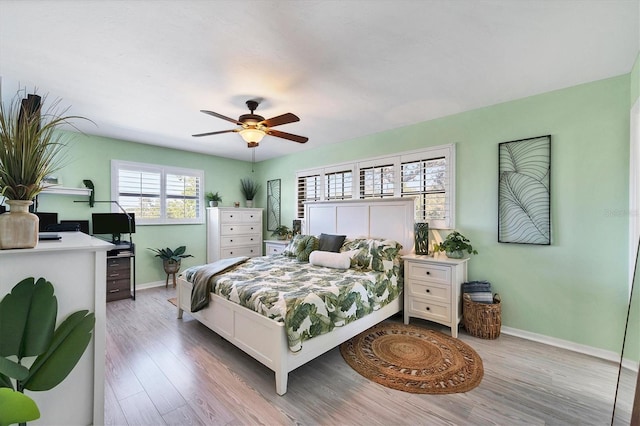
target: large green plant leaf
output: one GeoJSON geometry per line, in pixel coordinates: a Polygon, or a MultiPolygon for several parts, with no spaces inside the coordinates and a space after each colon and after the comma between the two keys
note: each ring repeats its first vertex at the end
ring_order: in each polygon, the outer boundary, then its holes
{"type": "Polygon", "coordinates": [[[83,354],[91,339],[91,331],[95,324],[95,315],[85,310],[73,313],[59,326],[47,351],[38,357],[31,367],[29,376],[24,382],[24,388],[34,391],[43,391],[51,389],[63,381],[75,366],[83,354]]]}
{"type": "Polygon", "coordinates": [[[53,336],[57,312],[57,301],[52,284],[41,277],[36,282],[32,276],[19,282],[12,290],[10,294],[6,295],[0,303],[0,356],[8,356],[15,355],[19,359],[30,356],[37,356],[46,351],[53,336]]]}
{"type": "Polygon", "coordinates": [[[40,418],[40,413],[36,404],[32,399],[25,395],[12,389],[4,388],[0,388],[0,426],[6,426],[12,424],[30,421],[40,418]]]}
{"type": "MultiPolygon", "coordinates": [[[[29,371],[26,367],[4,357],[0,356],[0,374],[19,380],[23,380],[29,375],[29,371]]],[[[2,385],[2,380],[0,380],[0,387],[7,387],[2,385]]]]}
{"type": "Polygon", "coordinates": [[[13,384],[11,380],[7,375],[0,373],[0,388],[9,388],[14,389],[13,384]]]}

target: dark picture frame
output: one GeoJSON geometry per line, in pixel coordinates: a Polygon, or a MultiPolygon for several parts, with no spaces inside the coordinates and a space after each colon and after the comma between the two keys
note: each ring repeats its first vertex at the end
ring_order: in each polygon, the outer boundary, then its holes
{"type": "Polygon", "coordinates": [[[500,143],[499,148],[499,182],[498,205],[498,242],[541,245],[551,245],[551,193],[550,189],[551,179],[551,135],[535,137],[500,143]]]}
{"type": "Polygon", "coordinates": [[[276,179],[267,181],[267,231],[275,231],[280,226],[281,220],[281,179],[276,179]]]}

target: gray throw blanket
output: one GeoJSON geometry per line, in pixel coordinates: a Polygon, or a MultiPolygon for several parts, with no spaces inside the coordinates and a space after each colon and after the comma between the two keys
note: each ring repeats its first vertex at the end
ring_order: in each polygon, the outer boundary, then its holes
{"type": "Polygon", "coordinates": [[[227,270],[232,267],[245,262],[249,258],[245,256],[223,259],[201,266],[194,274],[192,282],[193,286],[191,296],[191,311],[195,312],[202,309],[208,305],[210,298],[210,293],[212,289],[213,278],[217,275],[227,270]]]}

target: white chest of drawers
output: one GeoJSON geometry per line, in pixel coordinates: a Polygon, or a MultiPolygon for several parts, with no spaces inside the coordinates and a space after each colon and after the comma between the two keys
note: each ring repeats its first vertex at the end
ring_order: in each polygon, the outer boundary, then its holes
{"type": "Polygon", "coordinates": [[[262,209],[256,208],[212,207],[207,209],[207,262],[210,263],[220,259],[241,256],[255,257],[262,255],[262,209]]]}
{"type": "Polygon", "coordinates": [[[408,324],[411,317],[419,318],[439,323],[450,327],[452,337],[457,337],[458,325],[462,317],[461,284],[467,280],[467,259],[450,259],[443,256],[434,258],[429,256],[413,255],[407,255],[402,257],[404,261],[404,323],[408,324]]]}

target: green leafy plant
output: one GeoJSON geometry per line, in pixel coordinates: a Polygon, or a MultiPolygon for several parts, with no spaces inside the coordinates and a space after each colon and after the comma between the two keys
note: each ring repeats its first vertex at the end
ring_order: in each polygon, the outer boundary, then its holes
{"type": "Polygon", "coordinates": [[[457,231],[454,231],[448,235],[442,243],[438,244],[434,244],[434,251],[439,252],[453,253],[459,251],[466,251],[470,254],[478,254],[477,250],[474,250],[471,244],[469,239],[465,237],[457,231]]]}
{"type": "Polygon", "coordinates": [[[64,116],[65,110],[60,111],[58,107],[60,100],[56,101],[46,110],[42,112],[42,105],[46,99],[34,94],[29,94],[26,100],[18,92],[8,108],[0,103],[0,192],[10,200],[31,200],[43,190],[43,178],[60,169],[63,165],[66,134],[57,131],[59,127],[65,124],[71,124],[72,119],[85,119],[78,116],[64,116]]]}
{"type": "Polygon", "coordinates": [[[83,310],[72,313],[56,328],[57,302],[52,284],[42,277],[36,281],[32,276],[19,282],[0,302],[0,425],[37,419],[40,415],[36,403],[26,396],[20,396],[25,390],[36,391],[45,391],[53,388],[63,381],[77,364],[90,342],[95,324],[95,315],[87,310],[83,310]],[[36,357],[29,367],[25,367],[25,361],[32,357],[36,357]]]}
{"type": "Polygon", "coordinates": [[[182,258],[193,257],[193,256],[189,254],[185,254],[186,246],[180,246],[173,250],[168,247],[162,249],[150,248],[148,249],[156,253],[155,257],[159,257],[164,261],[180,262],[182,258]]]}
{"type": "Polygon", "coordinates": [[[281,238],[285,238],[291,235],[291,231],[288,227],[284,225],[279,226],[273,230],[271,235],[274,236],[281,238]]]}
{"type": "Polygon", "coordinates": [[[256,182],[249,178],[242,178],[241,181],[241,190],[246,200],[253,200],[260,188],[260,185],[256,182]]]}
{"type": "Polygon", "coordinates": [[[218,192],[212,193],[214,192],[208,192],[204,195],[208,202],[209,201],[221,202],[222,200],[222,199],[218,192]]]}

